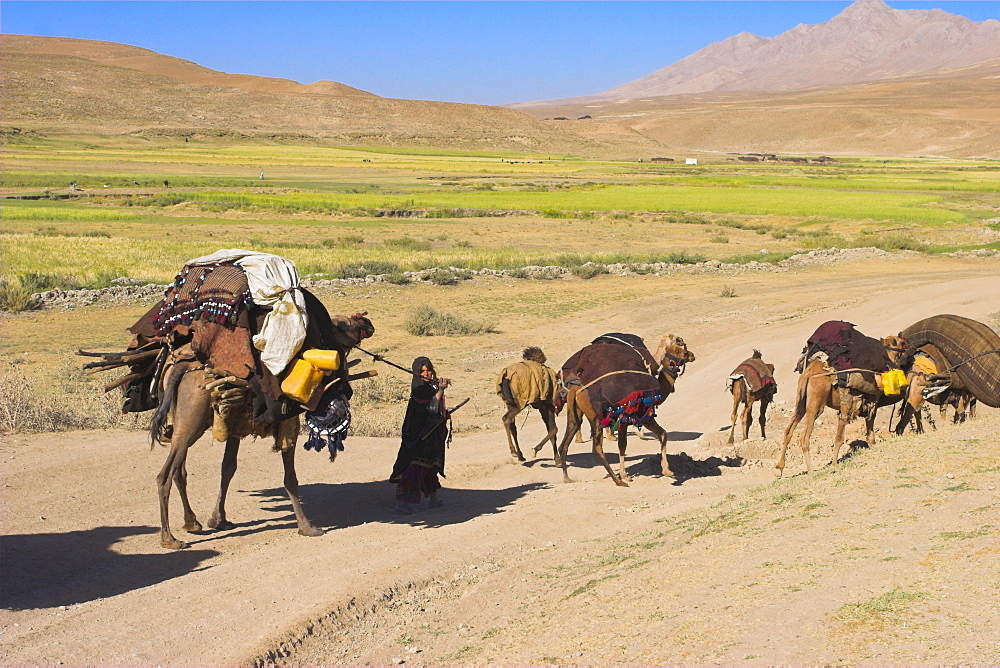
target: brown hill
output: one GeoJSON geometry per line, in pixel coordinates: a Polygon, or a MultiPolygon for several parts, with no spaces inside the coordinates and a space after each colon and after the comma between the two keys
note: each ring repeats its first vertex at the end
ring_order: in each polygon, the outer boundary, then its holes
{"type": "Polygon", "coordinates": [[[538,116],[577,118],[588,114],[592,119],[566,123],[582,134],[600,136],[609,123],[640,134],[674,151],[857,154],[999,158],[1000,147],[1000,59],[962,68],[931,73],[918,77],[772,93],[711,93],[559,105],[523,109],[538,116]]]}
{"type": "Polygon", "coordinates": [[[885,81],[775,93],[708,93],[513,109],[479,105],[387,99],[328,80],[304,85],[290,80],[221,73],[187,61],[126,45],[84,40],[3,35],[3,127],[60,133],[183,135],[315,140],[340,144],[420,146],[529,153],[544,152],[633,159],[677,151],[705,153],[749,152],[1000,157],[1000,59],[962,68],[885,81]]]}
{"type": "Polygon", "coordinates": [[[695,93],[735,91],[781,91],[920,75],[939,70],[959,68],[1000,57],[1000,20],[977,22],[939,10],[895,10],[880,0],[858,0],[829,21],[815,25],[802,24],[773,38],[742,33],[711,45],[647,76],[591,96],[529,104],[549,105],[695,93]]]}
{"type": "Polygon", "coordinates": [[[187,61],[127,45],[75,39],[4,34],[2,51],[4,126],[48,132],[192,134],[219,135],[301,135],[343,144],[429,145],[480,150],[547,151],[611,155],[624,150],[646,152],[656,147],[649,139],[616,127],[610,128],[609,136],[585,136],[514,110],[499,107],[438,102],[388,99],[331,81],[322,81],[306,85],[289,80],[218,72],[187,61]]]}

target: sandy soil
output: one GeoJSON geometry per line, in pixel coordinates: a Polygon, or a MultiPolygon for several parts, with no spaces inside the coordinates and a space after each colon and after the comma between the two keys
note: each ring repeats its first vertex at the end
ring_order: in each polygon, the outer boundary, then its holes
{"type": "MultiPolygon", "coordinates": [[[[996,324],[1000,293],[996,260],[982,260],[931,275],[909,260],[893,268],[893,280],[866,277],[863,264],[817,274],[813,290],[791,289],[791,275],[758,276],[759,313],[726,313],[725,299],[679,311],[669,297],[649,299],[623,317],[617,304],[553,323],[540,340],[581,339],[592,329],[635,331],[649,337],[667,329],[682,334],[699,357],[661,412],[681,478],[674,480],[657,476],[654,441],[632,436],[627,461],[635,482],[628,489],[613,486],[583,444],[571,448],[572,473],[579,482],[564,486],[548,451],[523,466],[510,461],[502,431],[457,437],[450,450],[443,507],[407,517],[393,511],[393,487],[385,481],[398,444],[392,439],[352,438],[335,464],[315,452],[298,451],[298,469],[306,511],[327,532],[321,538],[300,538],[281,485],[280,460],[264,442],[246,442],[227,508],[236,530],[187,536],[191,548],[173,553],[158,548],[154,477],[165,455],[140,432],[84,432],[6,437],[3,446],[3,664],[222,665],[254,663],[585,663],[898,661],[995,663],[1000,660],[996,579],[969,572],[978,587],[965,593],[976,611],[952,626],[977,629],[975,642],[960,634],[961,653],[934,635],[936,651],[905,650],[912,638],[887,637],[883,654],[845,644],[853,636],[802,622],[803,608],[774,606],[779,588],[747,592],[736,587],[748,563],[690,550],[630,570],[626,535],[670,542],[670,532],[720,504],[740,503],[772,485],[771,464],[793,392],[793,365],[806,337],[825,319],[848,319],[871,336],[890,334],[930,314],[952,312],[996,324]],[[725,377],[756,346],[778,367],[779,402],[768,426],[772,438],[726,447],[730,399],[722,392],[725,377]],[[593,565],[555,585],[559,565],[593,565]],[[593,556],[607,546],[619,546],[619,559],[593,556]],[[854,275],[852,290],[838,289],[838,277],[854,275]]],[[[768,563],[806,563],[817,542],[844,533],[843,523],[853,510],[826,498],[828,525],[769,546],[768,563]]],[[[977,441],[963,458],[995,449],[998,414],[986,408],[975,422],[897,441],[915,447],[977,441]]],[[[214,496],[222,448],[206,438],[190,451],[190,495],[203,521],[214,496]]],[[[892,438],[835,471],[864,470],[876,478],[900,474],[876,466],[893,464],[892,438]]],[[[913,501],[905,526],[951,527],[964,510],[927,517],[942,506],[913,501]]],[[[860,579],[882,576],[849,568],[822,577],[822,592],[853,590],[860,579]]],[[[967,498],[997,524],[996,492],[979,483],[967,498]]],[[[996,533],[986,528],[974,545],[996,563],[996,533]]],[[[821,430],[813,445],[816,463],[830,460],[828,431],[821,430]]],[[[524,423],[525,444],[540,438],[540,422],[534,413],[524,423]]],[[[791,485],[820,484],[823,474],[786,480],[791,485]]],[[[950,628],[951,610],[939,608],[940,628],[950,628]]],[[[802,585],[813,602],[827,599],[813,586],[802,585]]],[[[895,562],[917,572],[927,559],[895,562]]],[[[907,539],[895,534],[879,537],[889,547],[907,539]]],[[[850,476],[834,480],[851,499],[850,476]]],[[[801,471],[801,457],[792,457],[787,474],[801,471]]],[[[738,544],[751,540],[738,532],[726,535],[738,544]]],[[[936,552],[934,559],[956,559],[956,554],[936,552]]],[[[884,489],[865,499],[893,497],[884,489]]],[[[886,509],[862,507],[874,517],[886,509]]]]}

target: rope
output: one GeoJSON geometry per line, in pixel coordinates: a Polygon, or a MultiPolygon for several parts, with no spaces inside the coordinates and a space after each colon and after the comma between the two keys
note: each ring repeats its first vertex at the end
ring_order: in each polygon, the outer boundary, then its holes
{"type": "Polygon", "coordinates": [[[619,342],[633,349],[639,356],[642,362],[647,369],[650,375],[657,376],[662,366],[661,365],[654,371],[640,350],[627,341],[611,335],[601,335],[600,339],[607,339],[619,342]]]}
{"type": "Polygon", "coordinates": [[[584,390],[588,388],[601,380],[610,376],[621,374],[638,374],[649,377],[650,375],[648,372],[635,370],[620,370],[607,373],[580,387],[580,391],[584,390]]]}
{"type": "Polygon", "coordinates": [[[965,365],[974,360],[980,357],[991,354],[996,353],[1000,353],[1000,349],[994,349],[974,356],[947,369],[942,373],[949,373],[954,370],[961,366],[965,365]]]}

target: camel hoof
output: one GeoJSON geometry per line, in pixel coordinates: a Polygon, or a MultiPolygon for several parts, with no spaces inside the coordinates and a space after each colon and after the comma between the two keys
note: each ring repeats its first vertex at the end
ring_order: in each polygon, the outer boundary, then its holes
{"type": "Polygon", "coordinates": [[[161,547],[168,549],[178,550],[187,548],[188,544],[184,542],[171,537],[172,538],[166,539],[161,538],[161,547]]]}
{"type": "Polygon", "coordinates": [[[564,481],[563,479],[564,484],[567,483],[573,483],[576,481],[566,476],[564,476],[564,481]]]}
{"type": "Polygon", "coordinates": [[[526,458],[522,455],[519,455],[515,457],[518,462],[525,462],[526,460],[526,458]]]}
{"type": "Polygon", "coordinates": [[[235,524],[227,520],[223,520],[211,519],[208,524],[209,528],[216,531],[221,531],[233,529],[237,526],[235,524]]]}
{"type": "Polygon", "coordinates": [[[198,533],[203,531],[203,527],[201,523],[197,520],[193,520],[193,521],[185,523],[183,527],[184,530],[189,533],[198,533]]]}
{"type": "Polygon", "coordinates": [[[616,485],[622,487],[629,487],[629,483],[625,481],[620,479],[616,479],[615,482],[616,485]]]}
{"type": "Polygon", "coordinates": [[[298,529],[298,534],[304,536],[311,537],[315,537],[324,535],[324,531],[316,527],[311,526],[307,527],[298,529]]]}

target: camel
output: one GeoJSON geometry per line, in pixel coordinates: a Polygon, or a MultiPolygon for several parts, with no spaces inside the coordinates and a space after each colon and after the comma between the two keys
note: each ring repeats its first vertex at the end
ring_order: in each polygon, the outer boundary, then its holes
{"type": "MultiPolygon", "coordinates": [[[[916,433],[924,433],[921,412],[928,409],[926,404],[933,403],[939,406],[941,420],[946,418],[948,405],[955,408],[953,423],[960,423],[971,417],[975,417],[976,398],[960,384],[960,380],[953,376],[949,379],[953,383],[957,381],[959,385],[950,384],[942,388],[935,388],[938,371],[949,368],[948,361],[938,347],[931,344],[926,344],[908,355],[907,391],[899,420],[894,430],[897,435],[901,435],[912,419],[916,433]]],[[[933,427],[934,423],[928,411],[927,417],[933,427]]]]}
{"type": "Polygon", "coordinates": [[[687,363],[695,361],[695,355],[688,350],[682,338],[671,335],[662,335],[657,351],[651,355],[645,347],[632,349],[631,345],[610,345],[592,344],[571,357],[563,369],[564,382],[579,382],[570,385],[566,400],[567,426],[556,463],[562,467],[564,482],[569,483],[567,456],[569,444],[580,430],[584,416],[590,422],[592,433],[593,451],[616,485],[627,487],[630,479],[625,470],[628,423],[639,424],[657,436],[661,446],[661,470],[664,476],[673,476],[666,457],[667,432],[647,413],[634,422],[626,417],[631,409],[637,415],[653,409],[673,393],[677,377],[682,374],[687,363]],[[619,474],[613,471],[604,455],[602,421],[610,423],[615,415],[620,415],[617,438],[619,453],[619,474]],[[625,407],[630,398],[633,402],[632,407],[625,407]]]}
{"type": "Polygon", "coordinates": [[[733,397],[732,424],[728,441],[730,445],[734,443],[736,423],[740,405],[745,405],[740,418],[744,441],[748,439],[752,416],[751,412],[754,403],[760,402],[759,415],[758,419],[762,438],[766,438],[765,430],[767,409],[777,389],[777,385],[773,377],[774,365],[764,363],[760,351],[754,349],[751,357],[740,364],[730,376],[727,390],[731,392],[733,397]],[[748,384],[747,378],[748,374],[752,377],[748,384]],[[751,390],[751,385],[757,389],[751,390]]]}
{"type": "MultiPolygon", "coordinates": [[[[775,466],[778,476],[782,476],[785,465],[785,455],[795,429],[804,418],[805,424],[800,440],[800,444],[808,473],[813,471],[809,450],[810,439],[815,422],[826,406],[838,411],[838,422],[834,443],[833,464],[838,462],[847,423],[857,415],[865,417],[866,441],[870,444],[874,442],[874,424],[877,408],[897,402],[902,398],[902,394],[886,395],[878,387],[874,394],[859,395],[842,388],[837,388],[833,382],[837,372],[831,372],[825,360],[821,359],[806,361],[798,382],[796,398],[796,412],[785,431],[781,452],[775,466]]],[[[890,362],[895,363],[904,347],[904,341],[899,337],[893,336],[880,340],[890,362]]]]}
{"type": "MultiPolygon", "coordinates": [[[[168,507],[172,482],[176,484],[183,508],[185,532],[200,532],[203,528],[190,506],[186,486],[186,457],[188,449],[211,427],[216,437],[224,436],[225,448],[222,462],[220,491],[207,525],[212,530],[225,530],[236,526],[227,518],[225,505],[228,488],[237,468],[237,457],[240,441],[247,436],[274,436],[273,450],[281,453],[284,472],[284,486],[292,505],[300,536],[320,536],[323,530],[311,524],[302,509],[294,464],[295,444],[299,429],[299,414],[267,424],[254,422],[246,391],[247,381],[216,372],[197,360],[188,343],[171,350],[162,378],[161,401],[151,424],[152,440],[170,446],[167,458],[157,478],[160,513],[160,545],[169,549],[184,549],[188,544],[175,538],[170,529],[168,507]]],[[[363,313],[348,317],[331,318],[331,331],[324,332],[324,344],[338,350],[343,361],[350,349],[375,331],[363,313]]],[[[342,375],[339,385],[348,399],[350,395],[345,361],[341,366],[342,375]]]]}
{"type": "Polygon", "coordinates": [[[546,357],[540,347],[528,347],[522,353],[523,361],[508,366],[499,375],[496,385],[497,394],[501,396],[507,409],[502,419],[511,453],[518,461],[524,462],[525,458],[520,449],[517,437],[516,416],[529,406],[538,410],[547,428],[547,433],[533,449],[533,457],[537,455],[547,441],[551,441],[554,459],[558,459],[556,415],[558,411],[556,404],[558,397],[558,385],[555,371],[545,365],[546,357]]]}

